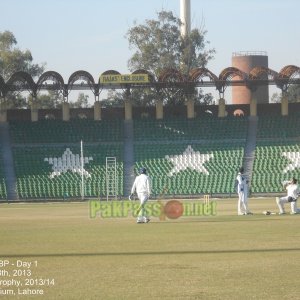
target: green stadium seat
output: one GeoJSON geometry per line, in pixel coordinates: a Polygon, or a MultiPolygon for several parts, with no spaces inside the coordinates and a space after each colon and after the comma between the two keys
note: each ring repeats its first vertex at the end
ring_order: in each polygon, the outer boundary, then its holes
{"type": "MultiPolygon", "coordinates": [[[[65,146],[58,144],[53,145],[49,144],[39,145],[34,146],[30,145],[14,146],[13,151],[14,160],[17,179],[17,190],[20,198],[65,198],[67,194],[71,197],[80,197],[81,176],[68,169],[74,167],[74,156],[67,157],[65,162],[67,166],[57,160],[64,153],[69,149],[74,154],[80,154],[80,146],[77,142],[77,146],[65,146]],[[62,169],[60,176],[49,176],[53,173],[51,162],[52,164],[55,160],[62,169]]],[[[118,142],[110,144],[84,144],[84,157],[93,157],[93,160],[86,159],[85,167],[90,176],[85,178],[87,196],[94,197],[102,196],[106,195],[105,160],[107,156],[115,156],[117,159],[118,195],[123,195],[123,144],[118,142]]]]}
{"type": "MultiPolygon", "coordinates": [[[[171,195],[176,194],[183,194],[188,195],[206,193],[232,193],[234,188],[233,184],[236,173],[236,167],[242,164],[243,154],[244,138],[239,142],[226,141],[217,143],[213,142],[209,142],[191,145],[194,151],[200,151],[201,154],[213,154],[213,158],[207,161],[205,165],[209,172],[209,176],[189,168],[173,174],[173,176],[167,176],[173,168],[173,164],[166,157],[181,154],[185,151],[188,145],[181,142],[175,143],[157,142],[153,145],[148,144],[145,148],[145,144],[136,142],[134,145],[134,149],[136,164],[135,168],[136,174],[141,166],[145,166],[148,170],[149,175],[152,179],[153,191],[156,195],[160,195],[166,186],[168,190],[164,193],[171,195]]],[[[183,164],[189,157],[182,156],[182,162],[178,159],[178,164],[183,164]]],[[[190,161],[196,166],[199,164],[195,158],[190,161]]]]}
{"type": "Polygon", "coordinates": [[[257,143],[255,151],[255,157],[252,178],[252,191],[257,193],[272,192],[282,192],[282,182],[294,176],[298,178],[300,174],[300,170],[291,168],[289,167],[290,161],[283,154],[287,152],[298,152],[293,159],[297,159],[296,155],[299,155],[300,149],[299,141],[300,123],[300,114],[293,114],[285,117],[281,116],[266,116],[259,118],[257,134],[257,143]]]}
{"type": "Polygon", "coordinates": [[[3,163],[1,147],[0,148],[0,199],[6,199],[7,197],[6,185],[5,181],[4,172],[4,167],[3,163]]]}

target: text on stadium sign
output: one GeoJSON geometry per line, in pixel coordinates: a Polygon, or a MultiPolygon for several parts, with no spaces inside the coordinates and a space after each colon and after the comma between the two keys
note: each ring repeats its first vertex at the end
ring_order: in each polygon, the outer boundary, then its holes
{"type": "Polygon", "coordinates": [[[131,83],[148,83],[149,81],[149,79],[148,74],[128,74],[120,75],[122,74],[118,75],[101,75],[100,78],[100,83],[105,84],[112,84],[131,83]]]}

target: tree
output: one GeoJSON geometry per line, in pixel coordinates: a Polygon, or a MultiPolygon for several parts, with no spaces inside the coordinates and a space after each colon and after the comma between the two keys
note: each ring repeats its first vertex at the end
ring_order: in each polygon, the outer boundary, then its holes
{"type": "Polygon", "coordinates": [[[300,102],[300,85],[290,85],[288,88],[287,92],[288,96],[288,101],[291,102],[300,102]]]}
{"type": "Polygon", "coordinates": [[[103,107],[120,106],[122,106],[124,102],[124,93],[117,91],[109,89],[107,93],[107,98],[102,100],[101,103],[103,107]]]}
{"type": "Polygon", "coordinates": [[[198,29],[193,29],[188,37],[183,38],[180,32],[181,20],[174,16],[172,12],[162,11],[158,13],[158,20],[146,20],[146,25],[138,25],[130,29],[127,33],[130,48],[135,48],[136,51],[128,62],[128,66],[131,71],[139,69],[145,69],[158,76],[163,68],[171,68],[180,69],[183,73],[187,74],[191,68],[198,67],[205,67],[216,51],[213,49],[206,50],[206,46],[209,42],[205,42],[205,37],[206,31],[201,31],[198,29]]]}
{"type": "MultiPolygon", "coordinates": [[[[289,85],[289,86],[286,92],[286,95],[288,99],[288,102],[300,102],[300,85],[298,85],[294,84],[296,85],[289,85]]],[[[270,102],[275,103],[280,103],[282,100],[282,95],[278,93],[274,93],[271,98],[270,102]]]]}
{"type": "Polygon", "coordinates": [[[73,103],[70,103],[70,107],[73,108],[88,108],[90,106],[88,102],[89,96],[84,94],[85,93],[79,93],[78,96],[77,100],[73,103]]]}
{"type": "MultiPolygon", "coordinates": [[[[29,73],[34,79],[42,74],[44,70],[45,64],[39,65],[33,63],[33,58],[31,52],[28,50],[23,51],[16,47],[17,41],[15,37],[11,31],[0,32],[0,74],[6,82],[12,75],[12,74],[18,71],[23,71],[29,73]]],[[[16,93],[10,93],[6,97],[8,101],[9,107],[13,107],[24,108],[24,104],[26,107],[26,99],[20,95],[16,93]]]]}
{"type": "Polygon", "coordinates": [[[276,92],[272,94],[270,101],[272,103],[280,103],[282,98],[281,95],[282,94],[280,94],[276,92]]]}
{"type": "MultiPolygon", "coordinates": [[[[63,100],[63,98],[62,94],[58,91],[54,90],[51,90],[47,92],[49,93],[41,93],[37,95],[37,100],[38,108],[45,109],[50,109],[61,108],[63,100]]],[[[33,100],[31,94],[28,98],[28,102],[27,105],[31,105],[33,100]]]]}
{"type": "MultiPolygon", "coordinates": [[[[210,59],[212,59],[215,52],[215,49],[207,49],[208,42],[205,39],[206,31],[201,31],[198,29],[193,29],[188,37],[182,37],[180,31],[181,22],[179,18],[175,17],[172,12],[164,11],[158,12],[158,20],[146,20],[144,25],[136,25],[127,32],[127,36],[130,48],[135,50],[135,52],[128,62],[128,66],[131,72],[140,69],[144,69],[149,71],[158,77],[162,69],[171,68],[180,70],[183,74],[187,75],[192,68],[199,67],[205,67],[210,59]]],[[[166,104],[174,104],[183,103],[184,96],[180,91],[176,91],[176,98],[175,91],[170,90],[167,96],[166,104]]],[[[201,91],[195,91],[192,96],[197,102],[201,102],[204,96],[201,91]]],[[[147,92],[149,97],[147,97],[153,99],[153,93],[147,92]]],[[[144,91],[141,91],[140,98],[144,91]]]]}
{"type": "Polygon", "coordinates": [[[20,108],[24,109],[28,107],[28,105],[26,97],[19,93],[10,93],[6,95],[6,98],[7,102],[6,107],[7,109],[14,108],[20,108]]]}

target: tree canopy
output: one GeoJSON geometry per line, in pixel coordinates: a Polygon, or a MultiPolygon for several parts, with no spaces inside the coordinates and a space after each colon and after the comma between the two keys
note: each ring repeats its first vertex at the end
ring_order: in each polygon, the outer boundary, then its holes
{"type": "Polygon", "coordinates": [[[18,71],[23,71],[28,73],[34,78],[41,75],[44,70],[44,65],[34,64],[32,55],[29,50],[21,51],[17,46],[17,41],[15,37],[12,32],[8,31],[3,31],[5,32],[0,32],[0,74],[6,82],[10,78],[12,74],[18,71]]]}
{"type": "MultiPolygon", "coordinates": [[[[9,31],[0,32],[0,74],[6,82],[15,72],[22,71],[29,73],[33,78],[40,76],[44,70],[45,64],[40,65],[33,63],[33,58],[31,53],[29,50],[21,51],[17,46],[17,41],[13,33],[9,31]]],[[[26,101],[26,97],[20,94],[16,93],[9,93],[6,97],[8,108],[24,108],[28,106],[28,101],[26,101]]]]}
{"type": "Polygon", "coordinates": [[[172,68],[179,69],[184,73],[188,73],[191,68],[200,67],[205,67],[210,59],[212,59],[215,52],[215,49],[205,49],[209,42],[205,41],[205,37],[206,31],[201,31],[198,29],[192,29],[189,36],[183,37],[180,32],[181,20],[174,16],[172,12],[163,10],[157,14],[158,20],[146,20],[145,24],[137,25],[130,29],[127,33],[130,48],[135,50],[135,52],[128,62],[128,66],[131,71],[139,69],[145,69],[158,76],[163,68],[172,68]]]}
{"type": "Polygon", "coordinates": [[[89,95],[83,94],[85,93],[80,92],[77,99],[74,103],[70,103],[70,107],[73,108],[86,108],[90,107],[90,105],[88,101],[89,99],[89,95]]]}
{"type": "MultiPolygon", "coordinates": [[[[139,25],[135,23],[135,26],[129,29],[126,36],[128,40],[130,48],[136,50],[128,62],[128,67],[130,71],[141,69],[149,71],[158,77],[162,70],[169,68],[180,70],[183,74],[187,75],[192,68],[201,67],[205,67],[209,61],[214,57],[215,49],[208,49],[209,42],[205,40],[206,31],[202,31],[196,28],[191,30],[188,36],[183,37],[180,32],[181,20],[175,16],[171,11],[163,11],[157,13],[157,20],[146,20],[144,24],[139,25]]],[[[169,91],[164,100],[166,104],[177,104],[183,102],[183,95],[177,91],[176,97],[173,97],[176,92],[169,91]]],[[[135,91],[135,98],[140,95],[140,102],[144,103],[146,98],[153,98],[154,95],[148,95],[152,92],[147,92],[142,97],[142,92],[135,91]]],[[[205,98],[211,98],[204,95],[202,91],[194,92],[194,99],[198,102],[205,98]]]]}
{"type": "MultiPolygon", "coordinates": [[[[293,102],[300,102],[300,86],[298,85],[291,85],[287,88],[286,95],[288,102],[292,103],[293,102]]],[[[276,92],[276,93],[273,94],[270,101],[272,103],[280,103],[282,100],[282,96],[281,92],[280,94],[276,92]]]]}

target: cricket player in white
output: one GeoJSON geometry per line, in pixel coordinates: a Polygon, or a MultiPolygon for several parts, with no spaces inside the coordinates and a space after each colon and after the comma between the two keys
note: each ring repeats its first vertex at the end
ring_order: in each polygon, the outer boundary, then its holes
{"type": "Polygon", "coordinates": [[[242,166],[239,170],[239,172],[236,178],[237,182],[237,191],[239,199],[238,200],[238,215],[242,215],[253,214],[249,211],[248,206],[248,183],[247,179],[243,173],[244,173],[244,169],[242,166]]]}
{"type": "Polygon", "coordinates": [[[136,177],[131,190],[131,196],[136,192],[138,197],[140,201],[140,206],[137,221],[137,223],[147,223],[151,220],[146,216],[146,211],[145,206],[150,196],[150,180],[146,173],[147,173],[145,168],[140,168],[140,173],[141,174],[136,177]]]}
{"type": "Polygon", "coordinates": [[[285,214],[284,204],[290,202],[291,204],[291,214],[296,214],[300,213],[299,209],[297,207],[297,203],[298,195],[300,192],[298,184],[297,186],[297,181],[294,177],[291,181],[285,182],[284,183],[284,187],[286,188],[287,192],[287,196],[283,197],[278,197],[276,198],[276,202],[278,206],[279,210],[279,214],[285,214]]]}

